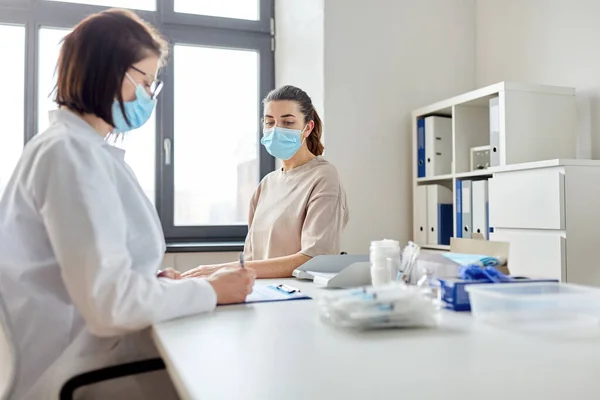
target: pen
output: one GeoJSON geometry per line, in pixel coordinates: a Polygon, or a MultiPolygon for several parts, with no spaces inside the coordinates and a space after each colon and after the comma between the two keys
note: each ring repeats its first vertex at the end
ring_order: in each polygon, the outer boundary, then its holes
{"type": "Polygon", "coordinates": [[[243,251],[241,254],[240,252],[239,260],[241,268],[245,268],[245,264],[243,251]]]}

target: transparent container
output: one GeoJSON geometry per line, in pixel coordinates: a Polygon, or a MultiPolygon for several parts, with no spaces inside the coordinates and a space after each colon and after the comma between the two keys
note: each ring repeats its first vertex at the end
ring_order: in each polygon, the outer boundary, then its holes
{"type": "Polygon", "coordinates": [[[570,284],[554,282],[546,283],[514,283],[469,285],[465,287],[470,299],[472,314],[478,320],[516,330],[546,333],[566,333],[570,336],[584,331],[600,336],[600,289],[570,284]]]}

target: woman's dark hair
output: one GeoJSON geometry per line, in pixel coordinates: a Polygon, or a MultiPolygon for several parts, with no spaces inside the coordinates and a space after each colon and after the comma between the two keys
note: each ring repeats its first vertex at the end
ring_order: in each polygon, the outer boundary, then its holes
{"type": "Polygon", "coordinates": [[[285,85],[271,91],[266,97],[263,102],[265,104],[272,101],[293,101],[297,102],[304,117],[305,122],[314,121],[314,127],[311,133],[306,139],[308,149],[313,154],[318,156],[323,154],[324,147],[321,141],[323,127],[322,122],[315,108],[314,107],[311,99],[306,92],[294,86],[289,85],[285,85]]]}
{"type": "Polygon", "coordinates": [[[167,55],[167,43],[156,30],[131,11],[116,9],[111,9],[88,17],[81,22],[63,40],[57,67],[58,74],[54,100],[58,105],[66,107],[76,112],[93,114],[114,127],[112,107],[115,98],[119,101],[123,114],[125,115],[121,90],[124,77],[130,67],[152,54],[158,56],[162,65],[167,55]]]}

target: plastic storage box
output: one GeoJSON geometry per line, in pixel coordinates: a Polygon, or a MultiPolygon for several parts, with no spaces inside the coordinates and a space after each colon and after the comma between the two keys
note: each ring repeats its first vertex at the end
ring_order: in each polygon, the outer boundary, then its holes
{"type": "Polygon", "coordinates": [[[547,283],[522,283],[488,284],[470,285],[465,288],[469,294],[472,312],[476,319],[496,325],[503,325],[517,330],[538,331],[560,331],[569,332],[577,328],[593,329],[600,333],[600,289],[570,284],[546,282],[547,283]]]}
{"type": "MultiPolygon", "coordinates": [[[[466,287],[472,285],[489,284],[489,281],[479,280],[462,280],[457,278],[447,279],[438,278],[440,293],[440,299],[444,307],[456,311],[471,311],[471,306],[468,292],[466,291],[466,287]]],[[[538,279],[520,278],[515,278],[514,283],[551,282],[559,282],[555,279],[538,279]]],[[[497,284],[508,284],[506,283],[494,283],[497,284]]]]}

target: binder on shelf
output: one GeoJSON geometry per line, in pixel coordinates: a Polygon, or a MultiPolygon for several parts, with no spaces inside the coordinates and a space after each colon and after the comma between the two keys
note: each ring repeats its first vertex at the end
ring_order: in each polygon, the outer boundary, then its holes
{"type": "Polygon", "coordinates": [[[486,240],[489,239],[488,218],[488,180],[472,181],[472,232],[483,235],[486,240]]]}
{"type": "Polygon", "coordinates": [[[417,185],[415,199],[414,197],[415,204],[414,211],[415,209],[414,231],[413,236],[416,243],[422,245],[427,244],[428,237],[427,236],[427,186],[422,185],[418,187],[417,185]]]}
{"type": "Polygon", "coordinates": [[[425,154],[425,120],[421,117],[417,122],[417,147],[418,177],[421,178],[426,177],[425,154]]]}
{"type": "Polygon", "coordinates": [[[471,193],[472,187],[472,181],[468,180],[462,180],[462,194],[461,198],[462,214],[462,238],[471,239],[472,237],[472,197],[471,193]]]}
{"type": "Polygon", "coordinates": [[[424,122],[425,140],[425,147],[426,167],[425,176],[430,177],[448,174],[451,174],[452,150],[452,119],[448,117],[431,116],[425,118],[424,122]]]}
{"type": "Polygon", "coordinates": [[[427,232],[427,243],[433,245],[449,245],[453,227],[452,208],[452,191],[444,186],[440,185],[427,185],[427,223],[428,227],[427,232]]]}
{"type": "Polygon", "coordinates": [[[463,228],[462,211],[462,180],[456,180],[455,191],[456,218],[456,238],[463,238],[462,232],[463,228]]]}
{"type": "Polygon", "coordinates": [[[494,97],[489,100],[489,105],[490,137],[490,167],[500,166],[500,118],[499,101],[499,97],[494,97]]]}

